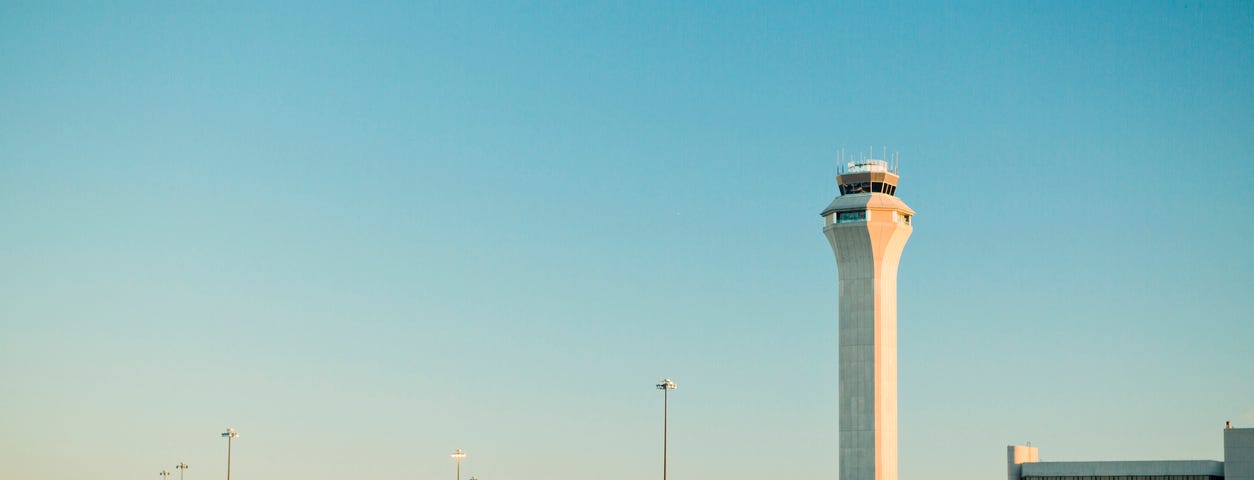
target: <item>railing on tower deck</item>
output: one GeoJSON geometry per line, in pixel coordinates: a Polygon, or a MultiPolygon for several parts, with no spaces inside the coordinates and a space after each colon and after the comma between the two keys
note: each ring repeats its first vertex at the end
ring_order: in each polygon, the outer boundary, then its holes
{"type": "Polygon", "coordinates": [[[883,160],[863,160],[856,162],[849,162],[846,167],[845,173],[853,173],[888,172],[888,162],[883,160]]]}

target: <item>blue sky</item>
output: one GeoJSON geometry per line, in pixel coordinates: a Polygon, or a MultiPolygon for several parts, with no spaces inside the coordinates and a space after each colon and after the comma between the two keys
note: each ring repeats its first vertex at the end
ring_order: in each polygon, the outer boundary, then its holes
{"type": "Polygon", "coordinates": [[[469,452],[462,471],[486,480],[556,478],[637,479],[660,475],[661,395],[652,386],[664,374],[681,385],[671,397],[670,475],[675,479],[832,478],[836,475],[836,268],[817,213],[835,196],[836,151],[886,146],[902,155],[899,196],[919,212],[899,275],[901,477],[994,478],[1004,474],[1004,445],[1032,441],[1046,459],[1220,459],[1222,422],[1254,427],[1253,223],[1254,9],[1249,3],[1193,2],[832,4],[828,3],[451,3],[348,5],[0,2],[0,411],[0,477],[138,479],[186,461],[188,480],[224,475],[223,428],[236,427],[234,478],[449,477],[454,447],[469,452]]]}

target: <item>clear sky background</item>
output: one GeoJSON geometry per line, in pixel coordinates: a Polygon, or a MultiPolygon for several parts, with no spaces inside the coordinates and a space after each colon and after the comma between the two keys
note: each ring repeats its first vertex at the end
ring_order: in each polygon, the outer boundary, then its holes
{"type": "Polygon", "coordinates": [[[660,478],[662,395],[653,388],[659,376],[672,377],[670,471],[672,479],[835,478],[837,459],[837,271],[817,215],[836,194],[837,150],[885,146],[902,154],[899,196],[919,212],[899,272],[901,478],[1004,479],[1005,445],[1031,441],[1045,459],[1220,459],[1223,421],[1254,428],[1254,193],[1254,4],[1247,2],[1044,2],[892,4],[628,2],[371,4],[71,3],[0,1],[0,477],[15,479],[149,479],[185,460],[188,480],[223,478],[226,426],[238,428],[233,479],[452,478],[454,447],[468,451],[462,474],[487,480],[660,478]]]}

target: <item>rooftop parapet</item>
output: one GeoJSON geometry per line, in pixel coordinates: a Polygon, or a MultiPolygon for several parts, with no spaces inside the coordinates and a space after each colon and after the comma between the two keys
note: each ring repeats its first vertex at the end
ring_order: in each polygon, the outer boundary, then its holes
{"type": "Polygon", "coordinates": [[[889,167],[888,162],[884,160],[869,159],[855,162],[848,162],[845,169],[842,173],[859,173],[882,172],[889,172],[889,167]]]}

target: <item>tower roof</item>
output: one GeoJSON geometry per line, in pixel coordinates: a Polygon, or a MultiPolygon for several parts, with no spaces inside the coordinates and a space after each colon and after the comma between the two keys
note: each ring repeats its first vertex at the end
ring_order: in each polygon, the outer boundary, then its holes
{"type": "Polygon", "coordinates": [[[894,210],[913,216],[915,212],[900,199],[890,195],[863,194],[851,195],[846,194],[837,197],[822,211],[821,216],[825,216],[835,211],[846,211],[871,209],[894,210]]]}

